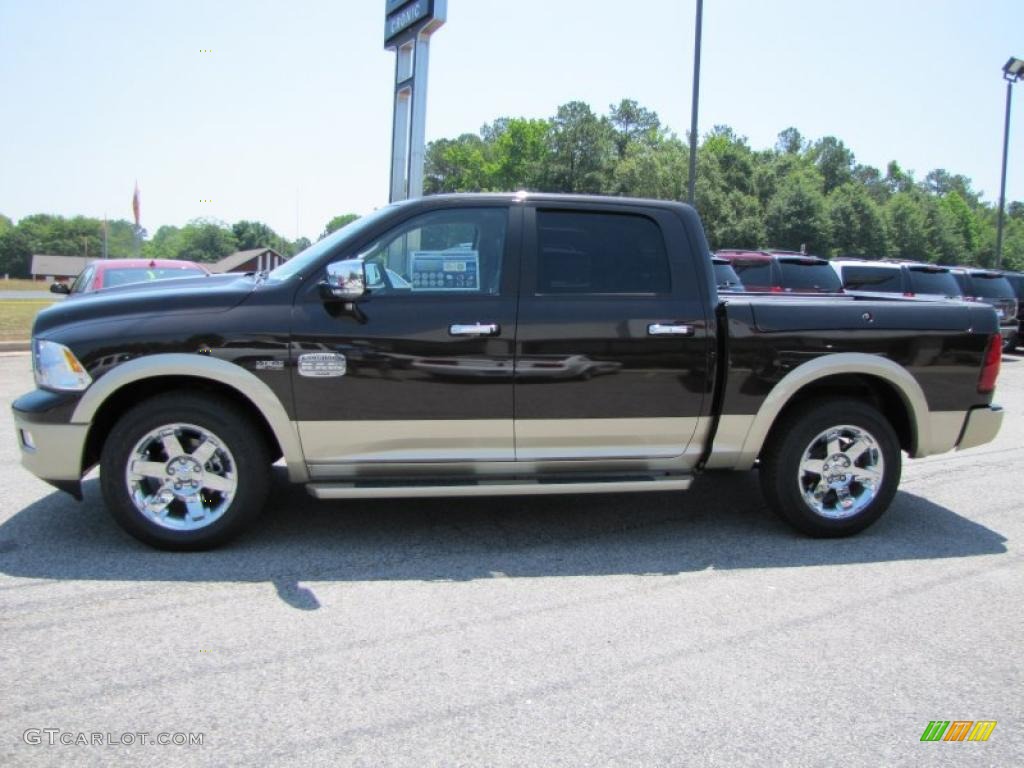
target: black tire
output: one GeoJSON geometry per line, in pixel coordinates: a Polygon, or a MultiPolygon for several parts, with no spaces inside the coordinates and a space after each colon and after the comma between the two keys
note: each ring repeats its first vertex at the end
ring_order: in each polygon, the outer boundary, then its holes
{"type": "Polygon", "coordinates": [[[268,493],[270,457],[264,436],[244,412],[227,399],[207,395],[173,392],[153,397],[133,407],[116,422],[102,449],[100,483],[107,506],[114,519],[132,536],[156,548],[183,551],[205,550],[221,545],[241,533],[259,515],[268,493]],[[210,436],[217,452],[205,461],[199,452],[190,465],[174,465],[163,478],[129,475],[129,461],[132,467],[170,465],[171,451],[151,436],[160,430],[178,443],[182,463],[192,459],[191,453],[210,436]],[[162,508],[166,513],[163,524],[155,521],[160,512],[147,515],[136,505],[129,483],[134,483],[135,492],[159,505],[159,492],[174,498],[162,508]],[[172,490],[172,482],[184,477],[186,490],[172,490]],[[230,487],[213,491],[205,483],[214,481],[230,487]],[[141,445],[148,453],[143,460],[137,451],[141,445]],[[204,515],[198,522],[192,519],[194,514],[204,515]],[[176,494],[192,494],[188,500],[176,494]]]}
{"type": "Polygon", "coordinates": [[[774,427],[761,456],[760,475],[763,493],[772,509],[795,528],[813,537],[828,538],[848,536],[860,532],[875,522],[889,507],[900,482],[902,456],[898,438],[890,423],[877,409],[860,401],[836,397],[811,400],[791,409],[774,427]],[[829,446],[826,433],[836,436],[840,445],[850,449],[850,456],[840,449],[830,465],[829,446]],[[819,473],[800,468],[806,454],[808,467],[824,456],[819,473]],[[850,463],[851,457],[864,445],[870,446],[850,463]],[[875,482],[867,478],[880,472],[880,480],[875,482]],[[824,492],[820,499],[815,492],[824,492]],[[849,510],[842,508],[848,502],[849,510]]]}

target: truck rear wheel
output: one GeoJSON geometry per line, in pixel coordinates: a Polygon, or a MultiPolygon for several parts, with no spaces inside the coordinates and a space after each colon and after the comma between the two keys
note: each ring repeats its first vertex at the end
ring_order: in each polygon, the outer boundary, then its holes
{"type": "Polygon", "coordinates": [[[769,504],[780,516],[802,532],[815,537],[839,537],[851,535],[867,528],[887,510],[898,488],[901,472],[901,454],[898,439],[891,425],[878,410],[857,400],[834,398],[812,400],[795,408],[776,425],[761,458],[761,480],[763,492],[769,504]]]}
{"type": "Polygon", "coordinates": [[[230,401],[210,396],[170,392],[145,401],[128,411],[115,425],[105,443],[101,458],[101,485],[106,503],[115,520],[131,535],[152,546],[170,550],[198,550],[216,547],[237,535],[259,514],[267,494],[270,458],[263,436],[230,401]]]}

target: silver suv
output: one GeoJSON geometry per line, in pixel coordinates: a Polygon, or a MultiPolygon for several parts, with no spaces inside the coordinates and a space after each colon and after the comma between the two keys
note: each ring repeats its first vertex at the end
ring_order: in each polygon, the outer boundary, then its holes
{"type": "Polygon", "coordinates": [[[890,261],[873,261],[857,259],[834,259],[830,263],[842,281],[844,290],[850,294],[876,298],[895,298],[931,301],[963,297],[962,290],[948,267],[925,263],[890,261]]]}

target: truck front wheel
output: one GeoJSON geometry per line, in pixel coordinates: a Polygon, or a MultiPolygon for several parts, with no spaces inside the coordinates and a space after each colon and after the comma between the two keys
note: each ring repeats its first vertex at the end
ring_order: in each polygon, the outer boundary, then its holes
{"type": "Polygon", "coordinates": [[[841,537],[857,533],[874,523],[888,508],[898,488],[901,472],[901,454],[898,439],[891,425],[878,410],[857,400],[829,398],[810,401],[794,408],[776,425],[761,457],[761,485],[768,503],[780,516],[802,532],[815,537],[841,537]]]}
{"type": "Polygon", "coordinates": [[[106,503],[115,520],[131,535],[150,545],[168,550],[200,550],[218,546],[236,535],[259,514],[267,494],[270,457],[262,435],[232,402],[216,397],[186,393],[169,393],[144,401],[126,413],[113,427],[102,450],[100,483],[106,503]]]}

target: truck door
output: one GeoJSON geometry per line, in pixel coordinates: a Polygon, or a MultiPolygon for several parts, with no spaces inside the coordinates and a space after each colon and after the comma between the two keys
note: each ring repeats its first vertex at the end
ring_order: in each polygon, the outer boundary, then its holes
{"type": "Polygon", "coordinates": [[[323,298],[314,279],[296,297],[292,328],[293,387],[296,418],[305,456],[314,478],[353,473],[353,465],[514,460],[512,378],[518,263],[512,244],[509,205],[474,203],[472,207],[443,207],[421,213],[395,226],[356,253],[339,254],[335,260],[359,258],[365,262],[370,292],[351,312],[323,298]]]}
{"type": "Polygon", "coordinates": [[[626,459],[679,457],[686,452],[701,421],[708,382],[707,299],[702,295],[683,223],[670,209],[612,205],[588,208],[538,202],[524,211],[524,268],[516,346],[516,456],[518,460],[626,459]]]}

